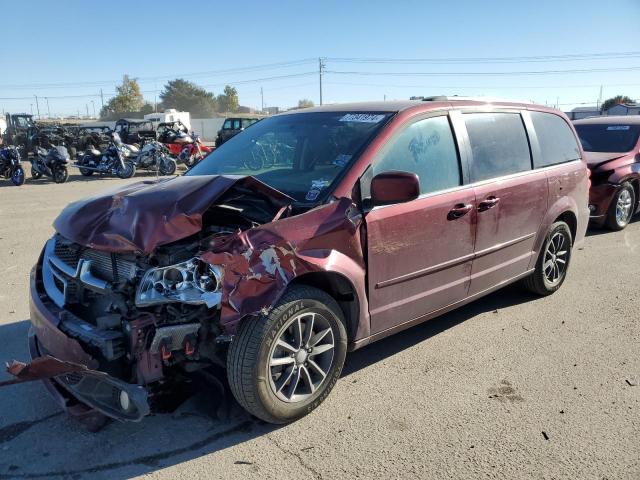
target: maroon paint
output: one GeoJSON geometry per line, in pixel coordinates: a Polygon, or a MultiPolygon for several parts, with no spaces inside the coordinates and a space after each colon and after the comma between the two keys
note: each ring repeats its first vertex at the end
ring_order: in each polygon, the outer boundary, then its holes
{"type": "Polygon", "coordinates": [[[54,229],[65,237],[81,245],[100,250],[115,252],[135,252],[149,254],[158,247],[193,235],[202,229],[202,214],[235,183],[265,194],[283,206],[289,203],[292,199],[252,177],[202,176],[183,176],[166,180],[135,183],[119,189],[75,202],[66,207],[54,222],[54,229]]]}

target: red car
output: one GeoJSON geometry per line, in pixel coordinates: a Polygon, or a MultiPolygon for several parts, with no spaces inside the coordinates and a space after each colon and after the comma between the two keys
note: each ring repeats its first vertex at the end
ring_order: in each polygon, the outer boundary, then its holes
{"type": "Polygon", "coordinates": [[[604,226],[612,230],[622,230],[627,226],[633,216],[640,208],[640,116],[604,116],[574,121],[574,124],[585,152],[585,158],[591,171],[591,183],[589,206],[592,224],[604,226]]]}
{"type": "Polygon", "coordinates": [[[225,368],[232,391],[242,407],[263,420],[281,424],[304,416],[322,403],[340,377],[346,353],[461,306],[518,280],[538,295],[551,295],[564,283],[574,246],[583,240],[588,221],[588,173],[574,129],[563,113],[536,105],[436,97],[418,101],[335,105],[302,110],[266,118],[222,145],[182,177],[127,185],[123,189],[70,204],[54,222],[56,234],[47,242],[31,276],[31,366],[16,363],[10,368],[21,380],[43,379],[58,402],[76,414],[99,413],[122,420],[140,420],[197,369],[225,368]],[[277,158],[259,171],[249,170],[245,160],[258,149],[275,151],[277,158]]]}

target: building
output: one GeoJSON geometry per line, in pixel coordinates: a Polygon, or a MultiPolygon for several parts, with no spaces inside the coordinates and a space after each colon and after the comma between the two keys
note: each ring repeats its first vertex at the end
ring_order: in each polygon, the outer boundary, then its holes
{"type": "Polygon", "coordinates": [[[601,115],[599,108],[596,106],[588,106],[584,107],[577,107],[573,109],[569,112],[564,112],[569,118],[571,120],[576,120],[589,117],[597,116],[601,115]]]}
{"type": "Polygon", "coordinates": [[[627,103],[625,104],[618,104],[611,107],[604,113],[607,115],[640,115],[640,103],[627,103]]]}

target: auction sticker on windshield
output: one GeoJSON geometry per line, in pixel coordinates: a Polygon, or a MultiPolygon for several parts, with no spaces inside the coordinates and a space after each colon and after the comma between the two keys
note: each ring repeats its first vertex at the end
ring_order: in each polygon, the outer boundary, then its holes
{"type": "Polygon", "coordinates": [[[338,121],[345,122],[373,123],[377,123],[385,118],[385,115],[380,114],[358,113],[350,113],[345,115],[338,121]]]}

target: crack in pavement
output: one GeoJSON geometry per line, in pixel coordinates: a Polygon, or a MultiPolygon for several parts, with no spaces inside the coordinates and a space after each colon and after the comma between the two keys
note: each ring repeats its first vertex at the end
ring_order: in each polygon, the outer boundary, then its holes
{"type": "Polygon", "coordinates": [[[296,452],[290,451],[281,446],[274,438],[273,438],[268,434],[264,436],[270,441],[282,452],[289,455],[293,456],[298,462],[301,466],[313,474],[316,479],[320,480],[324,479],[323,478],[322,474],[306,463],[300,454],[296,452]]]}
{"type": "Polygon", "coordinates": [[[0,473],[0,480],[15,478],[41,478],[62,477],[88,473],[94,473],[111,470],[133,465],[143,465],[152,467],[157,466],[160,461],[181,454],[200,449],[211,443],[232,435],[238,433],[249,433],[255,424],[253,421],[245,421],[226,430],[220,431],[206,437],[187,446],[164,452],[139,457],[129,460],[110,463],[82,469],[53,471],[40,473],[13,473],[7,474],[0,473]]]}
{"type": "Polygon", "coordinates": [[[23,421],[14,423],[0,428],[0,444],[5,443],[12,440],[34,426],[55,417],[63,414],[63,412],[56,412],[54,413],[36,420],[28,421],[23,421]]]}

